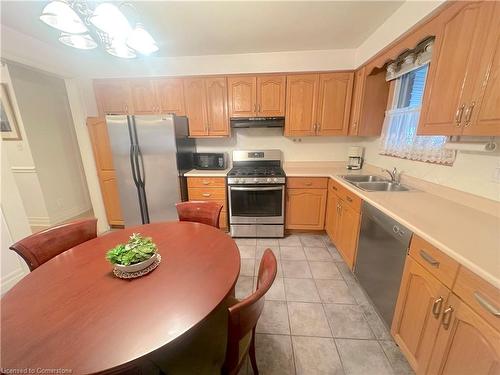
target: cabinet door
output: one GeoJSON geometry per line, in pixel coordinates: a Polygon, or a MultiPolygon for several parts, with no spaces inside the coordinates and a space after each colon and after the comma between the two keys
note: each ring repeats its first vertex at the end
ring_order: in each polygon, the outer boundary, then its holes
{"type": "Polygon", "coordinates": [[[353,269],[355,260],[360,224],[360,214],[341,201],[340,203],[341,211],[340,220],[338,226],[338,232],[339,242],[338,246],[339,250],[349,267],[353,269]]]}
{"type": "Polygon", "coordinates": [[[478,70],[479,70],[478,77],[473,95],[473,101],[471,104],[471,121],[464,123],[463,135],[491,136],[500,135],[500,3],[496,2],[492,2],[485,5],[492,8],[492,22],[488,36],[484,44],[484,50],[478,70]]]}
{"type": "Polygon", "coordinates": [[[466,116],[465,112],[471,102],[471,85],[477,78],[477,73],[470,62],[481,52],[477,49],[485,43],[481,35],[485,31],[481,25],[486,24],[490,15],[486,10],[485,4],[480,2],[472,2],[457,13],[446,22],[440,36],[436,40],[436,50],[430,66],[419,125],[418,134],[427,135],[458,135],[462,133],[462,127],[466,116]]]}
{"type": "Polygon", "coordinates": [[[340,198],[335,194],[330,191],[329,190],[328,194],[326,215],[325,218],[325,229],[331,241],[336,245],[338,245],[338,239],[339,241],[338,232],[338,227],[340,215],[339,209],[340,207],[340,198]]]}
{"type": "Polygon", "coordinates": [[[256,116],[257,109],[256,98],[256,76],[233,76],[228,78],[228,93],[230,117],[252,117],[256,116]]]}
{"type": "Polygon", "coordinates": [[[315,130],[319,76],[318,74],[302,74],[298,75],[291,75],[287,76],[286,93],[286,108],[285,131],[285,136],[306,136],[315,135],[315,130]]]}
{"type": "Polygon", "coordinates": [[[188,117],[189,133],[190,137],[204,136],[208,135],[208,128],[205,83],[203,78],[187,78],[183,80],[186,115],[188,117]]]}
{"type": "Polygon", "coordinates": [[[211,136],[229,136],[229,122],[228,113],[227,92],[226,77],[217,77],[215,78],[206,78],[205,82],[207,102],[207,115],[209,134],[211,136]]]}
{"type": "Polygon", "coordinates": [[[92,145],[94,157],[98,174],[102,195],[108,221],[110,225],[123,225],[123,221],[115,173],[106,122],[104,118],[87,118],[87,125],[92,145]]]}
{"type": "Polygon", "coordinates": [[[396,342],[412,367],[418,374],[425,373],[432,351],[441,320],[442,311],[446,300],[450,294],[449,290],[414,260],[409,256],[407,256],[391,329],[392,334],[396,342]]]}
{"type": "Polygon", "coordinates": [[[322,230],[324,226],[327,193],[327,189],[287,189],[286,222],[286,229],[301,229],[322,230]]]}
{"type": "Polygon", "coordinates": [[[134,79],[129,81],[129,85],[130,89],[132,104],[134,110],[134,114],[153,114],[159,112],[158,107],[154,85],[152,81],[147,79],[134,79]]]}
{"type": "Polygon", "coordinates": [[[164,79],[159,79],[155,80],[155,86],[158,104],[160,113],[173,113],[179,116],[184,116],[185,114],[184,96],[182,79],[178,78],[166,78],[164,79]]]}
{"type": "Polygon", "coordinates": [[[285,89],[286,85],[286,76],[272,75],[259,75],[257,78],[257,104],[258,116],[267,117],[276,117],[285,116],[285,101],[286,93],[285,89]]]}
{"type": "Polygon", "coordinates": [[[363,97],[363,91],[365,79],[365,67],[362,67],[355,72],[355,79],[353,95],[352,100],[351,110],[349,131],[349,135],[358,135],[359,127],[360,115],[363,97]]]}
{"type": "Polygon", "coordinates": [[[319,89],[319,101],[317,119],[317,130],[320,135],[328,135],[332,136],[339,135],[347,135],[349,124],[349,115],[351,104],[351,100],[353,84],[353,73],[331,73],[329,74],[320,74],[319,89]]]}
{"type": "Polygon", "coordinates": [[[94,90],[99,113],[102,116],[109,114],[126,114],[133,113],[133,109],[131,104],[130,91],[128,81],[124,80],[98,80],[94,82],[94,90]]]}
{"type": "Polygon", "coordinates": [[[483,375],[500,374],[500,333],[493,328],[456,296],[452,294],[445,306],[452,308],[450,325],[446,328],[444,319],[439,331],[429,368],[429,373],[443,375],[483,375]]]}

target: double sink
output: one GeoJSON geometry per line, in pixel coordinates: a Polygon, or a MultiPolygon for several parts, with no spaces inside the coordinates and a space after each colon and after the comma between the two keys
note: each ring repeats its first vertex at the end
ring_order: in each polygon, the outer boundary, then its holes
{"type": "Polygon", "coordinates": [[[372,192],[379,191],[383,192],[404,191],[409,191],[409,188],[397,182],[393,182],[385,178],[379,176],[373,175],[344,175],[340,177],[342,178],[351,184],[365,191],[372,192]]]}

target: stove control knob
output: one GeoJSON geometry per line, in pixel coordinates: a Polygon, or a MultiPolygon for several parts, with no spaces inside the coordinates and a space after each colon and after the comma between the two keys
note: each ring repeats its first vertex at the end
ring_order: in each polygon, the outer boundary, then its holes
{"type": "Polygon", "coordinates": [[[271,178],[267,178],[266,180],[267,182],[271,182],[273,180],[271,178]]]}
{"type": "Polygon", "coordinates": [[[254,182],[258,182],[260,180],[258,178],[254,178],[253,180],[254,182]]]}
{"type": "Polygon", "coordinates": [[[275,177],[274,179],[273,177],[273,182],[277,182],[278,180],[279,179],[275,177]]]}

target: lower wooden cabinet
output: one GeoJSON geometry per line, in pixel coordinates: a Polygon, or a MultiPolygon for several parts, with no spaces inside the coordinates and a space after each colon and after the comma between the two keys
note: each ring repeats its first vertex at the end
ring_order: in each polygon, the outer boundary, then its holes
{"type": "Polygon", "coordinates": [[[226,179],[223,177],[187,177],[188,193],[188,199],[195,201],[211,201],[219,203],[223,205],[219,219],[219,226],[223,231],[228,229],[227,203],[226,196],[226,179]]]}
{"type": "Polygon", "coordinates": [[[361,202],[360,198],[349,192],[334,181],[330,179],[328,187],[328,200],[325,229],[330,239],[335,245],[340,254],[351,269],[353,269],[355,261],[360,225],[360,212],[361,202]]]}
{"type": "Polygon", "coordinates": [[[428,374],[451,375],[465,375],[500,374],[500,332],[492,327],[454,294],[452,294],[444,306],[443,316],[429,367],[428,374]]]}
{"type": "Polygon", "coordinates": [[[291,178],[286,193],[286,214],[285,225],[286,229],[313,230],[324,230],[327,194],[326,183],[326,178],[308,179],[297,178],[295,179],[291,178]],[[290,188],[290,186],[300,186],[303,184],[311,188],[294,187],[290,188]],[[313,186],[326,186],[323,188],[316,188],[313,186]]]}
{"type": "Polygon", "coordinates": [[[391,332],[396,342],[412,367],[419,374],[425,373],[432,353],[436,335],[439,329],[443,309],[450,292],[440,281],[433,276],[412,258],[407,256],[398,299],[392,324],[391,332]]]}

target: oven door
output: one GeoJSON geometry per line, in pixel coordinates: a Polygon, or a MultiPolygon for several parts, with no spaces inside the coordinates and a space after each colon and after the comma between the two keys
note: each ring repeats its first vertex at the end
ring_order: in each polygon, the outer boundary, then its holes
{"type": "Polygon", "coordinates": [[[229,206],[230,224],[284,224],[284,185],[275,186],[268,186],[256,185],[254,186],[229,186],[229,206]]]}

